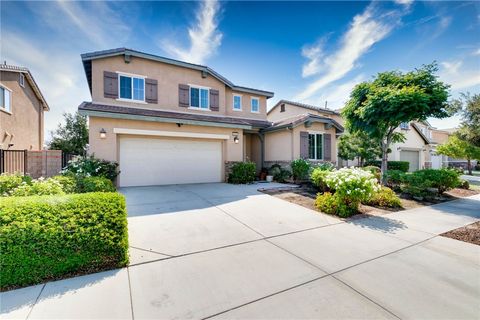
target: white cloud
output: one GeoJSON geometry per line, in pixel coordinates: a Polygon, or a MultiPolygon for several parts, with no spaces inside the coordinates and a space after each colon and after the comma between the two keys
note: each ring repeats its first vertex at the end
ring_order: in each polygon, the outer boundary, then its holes
{"type": "MultiPolygon", "coordinates": [[[[315,69],[306,67],[313,64],[316,70],[322,70],[320,77],[311,83],[300,93],[294,99],[302,101],[310,98],[320,90],[333,82],[342,78],[355,67],[357,62],[373,45],[386,37],[398,23],[400,12],[393,11],[382,13],[375,9],[375,2],[368,6],[364,12],[355,16],[348,30],[342,37],[337,51],[325,57],[322,62],[315,61],[316,55],[312,55],[314,59],[310,59],[303,67],[311,70],[315,69]]],[[[315,52],[314,48],[309,49],[315,52]]]]}
{"type": "Polygon", "coordinates": [[[409,6],[415,1],[413,0],[395,0],[394,2],[401,5],[409,6]]]}
{"type": "Polygon", "coordinates": [[[479,56],[480,54],[480,48],[476,50],[471,54],[475,56],[479,56]]]}
{"type": "MultiPolygon", "coordinates": [[[[116,3],[110,2],[93,1],[81,2],[59,0],[52,3],[29,3],[29,7],[34,14],[39,16],[43,23],[47,24],[51,28],[65,36],[75,37],[94,45],[98,49],[103,49],[121,46],[118,44],[123,44],[130,34],[131,28],[122,17],[120,8],[114,7],[116,3]]],[[[133,15],[130,10],[129,20],[132,20],[133,15]]]]}
{"type": "Polygon", "coordinates": [[[308,59],[308,62],[303,65],[302,72],[302,76],[307,77],[319,73],[322,69],[321,60],[324,55],[323,47],[325,42],[325,38],[323,38],[314,45],[310,46],[304,46],[302,49],[302,56],[308,59]]]}
{"type": "Polygon", "coordinates": [[[439,73],[439,76],[441,80],[451,85],[452,90],[457,90],[469,88],[480,85],[480,73],[478,69],[478,65],[472,68],[464,67],[464,62],[461,60],[456,60],[452,61],[446,61],[441,63],[441,69],[439,73]]]}
{"type": "Polygon", "coordinates": [[[200,64],[204,64],[207,59],[216,53],[217,49],[221,44],[223,34],[218,29],[218,17],[220,10],[220,3],[216,0],[205,0],[200,3],[200,9],[197,13],[196,18],[196,23],[188,28],[190,44],[188,48],[183,48],[174,44],[169,40],[162,41],[162,48],[168,53],[181,60],[200,64]]]}

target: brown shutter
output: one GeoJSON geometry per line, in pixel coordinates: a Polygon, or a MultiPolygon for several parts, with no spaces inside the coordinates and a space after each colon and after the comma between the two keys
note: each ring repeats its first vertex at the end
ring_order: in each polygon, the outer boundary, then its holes
{"type": "Polygon", "coordinates": [[[179,84],[179,106],[188,108],[189,106],[189,86],[184,84],[179,84]]]}
{"type": "Polygon", "coordinates": [[[324,134],[324,160],[327,161],[331,161],[331,151],[332,147],[331,138],[331,134],[324,134]]]}
{"type": "Polygon", "coordinates": [[[308,159],[309,154],[308,153],[308,149],[309,143],[308,138],[309,140],[309,133],[307,132],[302,132],[304,131],[300,132],[300,157],[303,159],[308,159]]]}
{"type": "Polygon", "coordinates": [[[118,98],[118,77],[117,73],[113,72],[104,71],[104,97],[108,98],[112,98],[114,99],[118,98]]]}
{"type": "Polygon", "coordinates": [[[153,79],[145,79],[145,101],[148,103],[158,103],[158,84],[157,80],[153,79]]]}
{"type": "Polygon", "coordinates": [[[219,111],[219,91],[214,89],[210,89],[210,110],[215,111],[219,111]]]}

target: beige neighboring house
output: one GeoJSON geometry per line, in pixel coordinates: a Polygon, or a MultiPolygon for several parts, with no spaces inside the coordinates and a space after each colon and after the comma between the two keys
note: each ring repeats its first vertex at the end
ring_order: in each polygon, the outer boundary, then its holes
{"type": "Polygon", "coordinates": [[[224,181],[232,163],[247,160],[257,162],[257,168],[261,168],[263,162],[264,140],[262,130],[271,125],[267,120],[266,100],[274,96],[272,92],[238,86],[208,67],[175,60],[124,48],[82,54],[81,56],[93,102],[84,102],[79,107],[80,113],[87,115],[89,120],[89,152],[99,158],[119,162],[120,175],[117,182],[119,186],[134,186],[213,182],[224,181]]]}
{"type": "Polygon", "coordinates": [[[43,149],[44,137],[44,112],[49,110],[49,107],[43,96],[30,71],[26,68],[2,64],[0,66],[0,149],[7,150],[39,150],[43,149]]]}
{"type": "Polygon", "coordinates": [[[337,139],[339,135],[343,133],[343,127],[340,123],[340,117],[339,113],[331,110],[301,103],[284,100],[281,100],[268,111],[267,118],[273,125],[264,129],[265,135],[265,166],[268,167],[275,163],[279,163],[287,167],[291,161],[295,159],[302,158],[308,159],[312,162],[329,162],[337,164],[337,139]]]}

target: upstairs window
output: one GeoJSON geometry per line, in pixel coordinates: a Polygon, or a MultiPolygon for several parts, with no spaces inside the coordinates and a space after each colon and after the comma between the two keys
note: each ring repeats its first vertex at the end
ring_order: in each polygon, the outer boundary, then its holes
{"type": "Polygon", "coordinates": [[[119,84],[120,88],[119,93],[120,93],[119,97],[122,99],[134,100],[139,101],[145,101],[145,79],[143,78],[120,75],[119,77],[120,79],[119,84]]]}
{"type": "Polygon", "coordinates": [[[259,99],[257,98],[251,98],[251,112],[256,113],[260,112],[259,111],[259,99]]]}
{"type": "Polygon", "coordinates": [[[20,73],[19,76],[19,83],[21,87],[25,87],[25,75],[22,73],[20,73]]]}
{"type": "Polygon", "coordinates": [[[233,98],[233,110],[241,111],[242,109],[241,102],[241,98],[243,98],[239,95],[234,95],[233,98]]]}
{"type": "Polygon", "coordinates": [[[11,91],[5,88],[0,86],[0,109],[2,109],[8,112],[11,112],[11,91]]]}
{"type": "Polygon", "coordinates": [[[193,108],[205,109],[209,109],[209,89],[207,88],[194,87],[190,87],[190,107],[193,108]]]}
{"type": "Polygon", "coordinates": [[[322,160],[323,158],[323,134],[309,134],[309,140],[308,138],[309,146],[309,159],[314,160],[322,160]]]}
{"type": "Polygon", "coordinates": [[[400,128],[404,130],[408,130],[409,128],[409,124],[408,122],[404,122],[400,124],[400,128]]]}

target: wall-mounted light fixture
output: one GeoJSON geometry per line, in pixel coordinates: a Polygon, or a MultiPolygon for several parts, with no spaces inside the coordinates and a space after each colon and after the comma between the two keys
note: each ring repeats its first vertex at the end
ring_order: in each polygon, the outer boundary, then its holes
{"type": "Polygon", "coordinates": [[[106,133],[107,133],[105,129],[103,127],[100,131],[100,137],[101,139],[105,139],[106,137],[106,133]]]}
{"type": "Polygon", "coordinates": [[[237,144],[239,143],[239,136],[238,132],[232,132],[233,138],[234,143],[237,144]]]}

